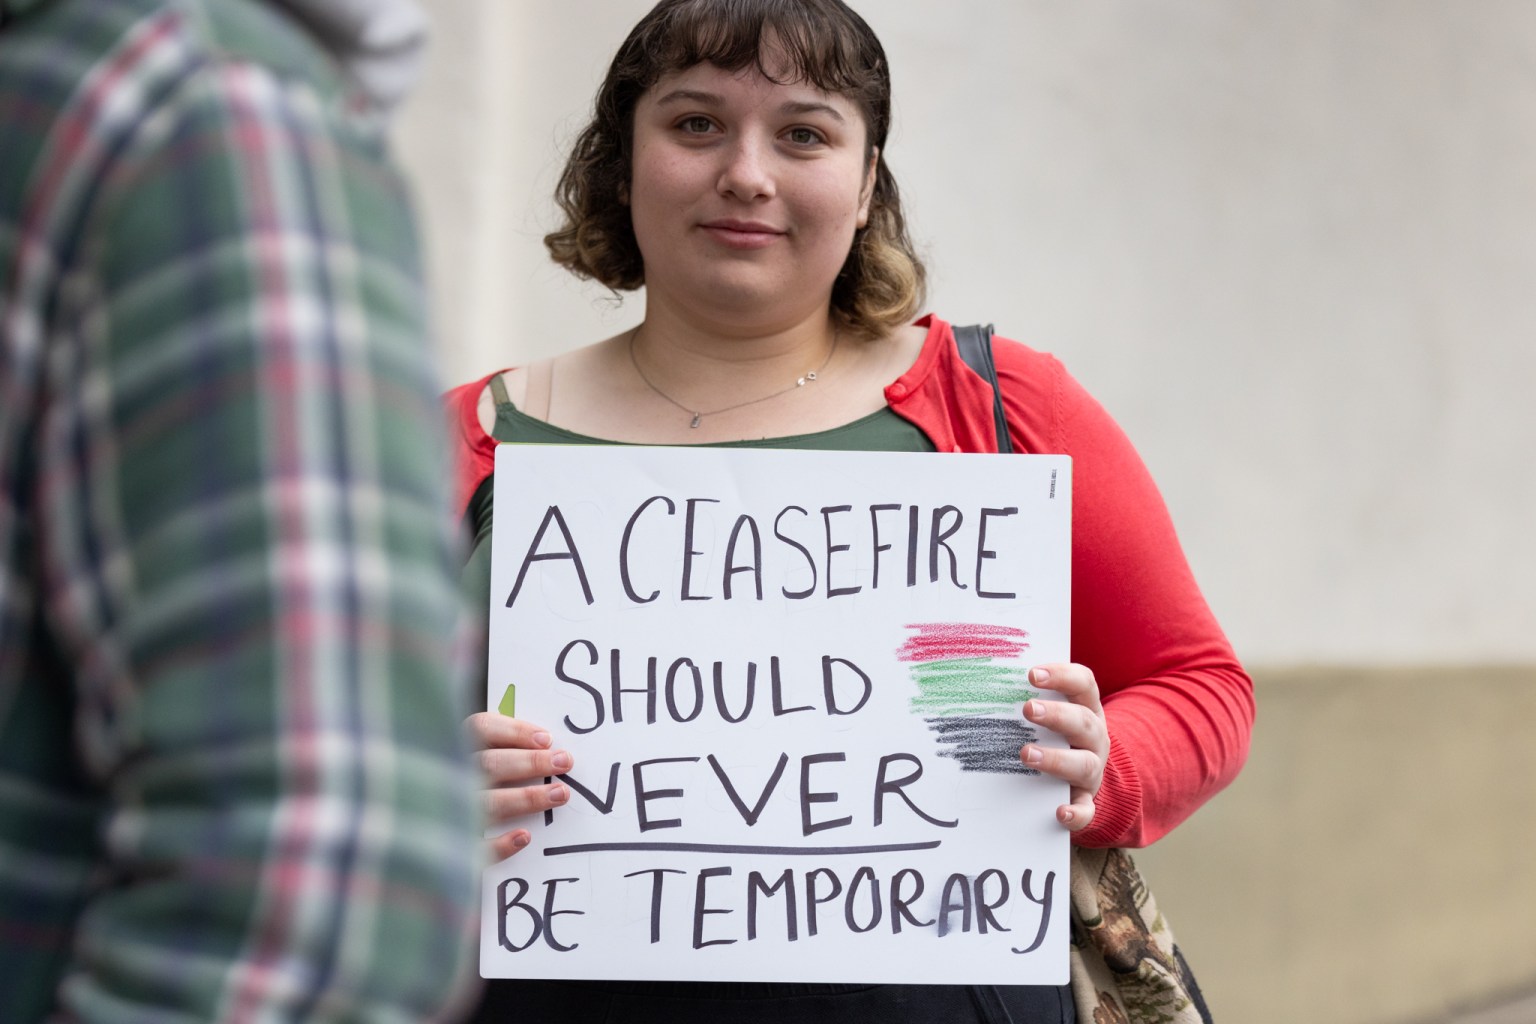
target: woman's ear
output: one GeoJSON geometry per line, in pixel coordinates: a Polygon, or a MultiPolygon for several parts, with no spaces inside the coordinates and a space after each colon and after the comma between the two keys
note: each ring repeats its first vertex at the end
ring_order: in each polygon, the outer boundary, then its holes
{"type": "Polygon", "coordinates": [[[872,149],[865,181],[861,194],[861,200],[856,222],[858,228],[863,229],[867,224],[877,178],[878,164],[880,152],[877,146],[872,149]]]}

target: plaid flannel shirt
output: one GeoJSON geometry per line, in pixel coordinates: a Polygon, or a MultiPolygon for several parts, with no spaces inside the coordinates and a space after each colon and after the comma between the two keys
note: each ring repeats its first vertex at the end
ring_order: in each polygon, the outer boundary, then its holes
{"type": "Polygon", "coordinates": [[[426,349],[416,243],[403,191],[382,152],[381,119],[283,8],[252,0],[0,0],[0,954],[0,1022],[19,1024],[59,1012],[67,1019],[135,1021],[417,1020],[437,1015],[463,984],[477,892],[478,788],[458,723],[466,709],[450,678],[458,603],[436,390],[426,349]]]}

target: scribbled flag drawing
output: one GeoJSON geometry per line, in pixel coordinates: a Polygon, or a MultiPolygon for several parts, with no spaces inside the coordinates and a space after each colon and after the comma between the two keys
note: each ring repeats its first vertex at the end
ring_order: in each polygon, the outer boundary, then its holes
{"type": "Polygon", "coordinates": [[[973,623],[920,623],[907,626],[912,633],[896,652],[899,660],[908,663],[916,691],[908,703],[912,712],[922,716],[940,745],[939,755],[956,759],[964,771],[1038,775],[1039,771],[1025,767],[1018,757],[1021,746],[1036,739],[1035,729],[1022,720],[1021,705],[1039,694],[1028,685],[1028,666],[1021,657],[1030,648],[1027,631],[1016,627],[973,623]]]}

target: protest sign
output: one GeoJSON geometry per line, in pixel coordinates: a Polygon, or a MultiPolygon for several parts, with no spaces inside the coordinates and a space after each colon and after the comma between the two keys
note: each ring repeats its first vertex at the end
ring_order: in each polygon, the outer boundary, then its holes
{"type": "Polygon", "coordinates": [[[783,451],[741,449],[500,445],[496,460],[487,706],[541,724],[575,757],[569,803],[530,820],[531,847],[486,871],[480,962],[485,977],[1023,984],[1067,981],[1069,839],[1053,812],[1068,797],[1066,784],[1024,769],[1017,752],[1026,741],[1062,747],[1060,738],[1027,725],[1021,705],[1039,693],[1027,680],[1030,665],[1069,660],[1070,459],[1060,456],[783,451]]]}

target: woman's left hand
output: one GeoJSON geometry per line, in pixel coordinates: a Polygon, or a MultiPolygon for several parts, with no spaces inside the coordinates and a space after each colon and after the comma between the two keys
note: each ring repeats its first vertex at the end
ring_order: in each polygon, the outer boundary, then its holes
{"type": "Polygon", "coordinates": [[[1070,802],[1057,808],[1057,819],[1071,831],[1080,831],[1092,822],[1095,812],[1094,798],[1101,786],[1110,746],[1108,730],[1095,676],[1087,667],[1074,663],[1037,666],[1030,670],[1030,685],[1051,689],[1064,697],[1065,701],[1030,700],[1025,704],[1024,714],[1031,723],[1049,729],[1063,737],[1070,746],[1067,750],[1029,744],[1020,749],[1020,759],[1026,766],[1067,782],[1070,787],[1070,802]]]}

